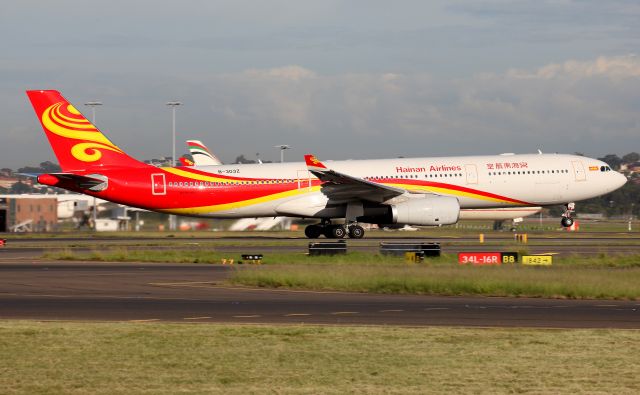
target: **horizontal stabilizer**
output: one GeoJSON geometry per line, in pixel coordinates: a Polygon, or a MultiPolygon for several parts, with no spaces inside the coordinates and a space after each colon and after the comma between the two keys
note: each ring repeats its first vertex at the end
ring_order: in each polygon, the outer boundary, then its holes
{"type": "Polygon", "coordinates": [[[68,173],[51,173],[49,174],[42,174],[37,177],[38,183],[51,186],[66,187],[72,185],[82,189],[98,191],[104,189],[107,183],[107,180],[96,176],[87,176],[68,173]]]}

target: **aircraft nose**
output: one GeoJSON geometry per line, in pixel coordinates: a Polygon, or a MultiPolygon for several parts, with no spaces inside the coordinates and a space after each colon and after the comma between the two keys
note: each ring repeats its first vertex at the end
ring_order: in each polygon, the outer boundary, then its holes
{"type": "Polygon", "coordinates": [[[617,172],[615,181],[616,189],[617,189],[625,185],[627,181],[628,181],[626,176],[620,173],[618,173],[617,172]]]}

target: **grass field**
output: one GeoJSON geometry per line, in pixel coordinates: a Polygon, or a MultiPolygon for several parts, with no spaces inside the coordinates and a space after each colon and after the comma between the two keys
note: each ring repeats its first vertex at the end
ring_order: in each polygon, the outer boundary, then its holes
{"type": "Polygon", "coordinates": [[[637,376],[640,366],[640,332],[621,330],[561,330],[349,327],[250,326],[199,324],[70,323],[13,321],[0,321],[0,386],[2,394],[166,394],[189,393],[243,394],[252,393],[303,394],[334,394],[357,393],[380,394],[479,393],[558,393],[585,394],[601,393],[634,394],[640,392],[640,381],[637,376]]]}
{"type": "MultiPolygon", "coordinates": [[[[609,256],[556,258],[556,263],[554,267],[535,268],[516,265],[505,265],[498,267],[458,266],[455,255],[445,255],[436,259],[428,259],[422,264],[408,265],[402,258],[355,251],[345,255],[310,257],[300,253],[271,253],[266,256],[262,268],[244,268],[233,272],[230,281],[235,284],[259,287],[284,288],[402,294],[515,296],[566,298],[620,299],[640,299],[640,256],[609,256]]],[[[219,253],[199,249],[179,250],[130,250],[120,249],[80,253],[71,251],[53,252],[45,255],[46,259],[122,262],[220,263],[223,258],[232,258],[239,262],[239,254],[219,253]]]]}
{"type": "Polygon", "coordinates": [[[640,268],[626,269],[583,268],[570,267],[548,268],[428,266],[395,268],[391,267],[359,266],[306,266],[284,265],[283,266],[265,267],[258,270],[241,270],[234,272],[231,281],[236,284],[259,287],[349,291],[394,294],[460,295],[513,296],[522,297],[573,298],[602,299],[640,299],[640,268]]]}

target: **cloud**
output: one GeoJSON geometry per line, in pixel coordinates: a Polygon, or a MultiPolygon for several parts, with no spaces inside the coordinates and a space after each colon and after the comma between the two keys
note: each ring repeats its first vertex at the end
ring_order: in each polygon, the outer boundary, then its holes
{"type": "Polygon", "coordinates": [[[618,81],[623,79],[640,77],[640,59],[635,55],[626,55],[628,56],[610,57],[599,57],[593,61],[580,61],[572,60],[559,64],[551,64],[543,67],[532,73],[525,70],[512,70],[507,74],[511,77],[516,78],[550,79],[559,78],[584,79],[600,76],[612,79],[618,81]]]}
{"type": "Polygon", "coordinates": [[[477,150],[533,151],[538,146],[569,152],[578,150],[603,154],[602,150],[622,149],[639,134],[640,116],[637,110],[640,96],[640,60],[634,56],[602,57],[588,61],[571,60],[557,64],[549,64],[534,70],[510,70],[501,74],[480,74],[464,79],[439,80],[426,73],[359,73],[324,75],[298,65],[237,73],[214,78],[210,84],[219,92],[226,92],[215,107],[224,110],[221,114],[230,122],[245,119],[265,129],[293,131],[298,136],[316,136],[320,134],[330,141],[345,141],[349,149],[326,144],[324,150],[333,150],[336,156],[343,156],[355,146],[364,154],[373,151],[381,154],[388,145],[409,155],[420,155],[425,148],[433,154],[440,150],[444,153],[472,153],[477,150]]]}

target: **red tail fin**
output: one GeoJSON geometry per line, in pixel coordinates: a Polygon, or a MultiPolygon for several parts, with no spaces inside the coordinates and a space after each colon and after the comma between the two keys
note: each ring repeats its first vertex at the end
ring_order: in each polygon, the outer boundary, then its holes
{"type": "Polygon", "coordinates": [[[139,167],[147,165],[130,157],[116,146],[93,125],[57,91],[51,90],[37,90],[26,92],[38,117],[63,171],[84,171],[107,167],[139,167]]]}

